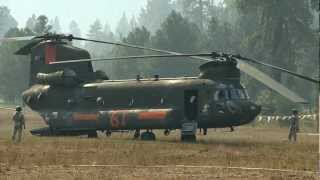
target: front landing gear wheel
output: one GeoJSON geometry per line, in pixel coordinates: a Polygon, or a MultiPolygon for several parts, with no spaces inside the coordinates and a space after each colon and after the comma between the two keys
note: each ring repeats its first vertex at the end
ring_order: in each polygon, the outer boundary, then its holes
{"type": "Polygon", "coordinates": [[[111,130],[107,130],[106,132],[106,136],[109,137],[111,136],[112,132],[111,130]]]}
{"type": "Polygon", "coordinates": [[[170,134],[170,130],[166,129],[164,132],[165,137],[166,136],[169,136],[170,134]]]}
{"type": "Polygon", "coordinates": [[[207,128],[202,129],[204,130],[203,132],[203,136],[204,134],[206,137],[207,133],[207,128]]]}
{"type": "Polygon", "coordinates": [[[140,130],[138,129],[136,129],[134,135],[134,139],[138,139],[140,136],[140,130]]]}
{"type": "Polygon", "coordinates": [[[88,134],[88,138],[97,138],[98,136],[97,132],[95,131],[90,132],[88,134]]]}
{"type": "Polygon", "coordinates": [[[184,142],[189,142],[193,143],[196,142],[196,135],[181,135],[181,141],[184,142]]]}
{"type": "Polygon", "coordinates": [[[152,132],[150,132],[146,131],[148,132],[143,132],[141,135],[141,140],[149,141],[153,141],[156,140],[156,137],[154,133],[152,132]]]}

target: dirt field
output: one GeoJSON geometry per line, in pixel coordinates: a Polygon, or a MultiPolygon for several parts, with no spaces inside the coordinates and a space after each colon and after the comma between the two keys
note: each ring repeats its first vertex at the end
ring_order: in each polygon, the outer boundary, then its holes
{"type": "MultiPolygon", "coordinates": [[[[292,179],[318,179],[319,174],[315,173],[318,169],[319,152],[318,148],[319,136],[310,136],[305,134],[299,135],[299,142],[295,144],[287,142],[287,129],[258,129],[247,127],[236,128],[235,133],[225,132],[227,130],[210,130],[208,136],[198,136],[199,142],[194,144],[179,143],[179,131],[172,132],[171,136],[165,137],[160,130],[157,134],[158,141],[152,142],[144,142],[132,139],[133,134],[127,133],[119,134],[113,134],[110,139],[99,133],[99,139],[88,139],[84,137],[56,138],[43,138],[31,136],[26,130],[23,141],[19,144],[13,144],[10,140],[12,124],[10,119],[12,112],[1,111],[0,116],[0,179],[47,179],[146,179],[246,179],[269,179],[273,180],[292,179]],[[262,168],[260,169],[249,169],[251,168],[262,168]]],[[[42,123],[36,115],[28,114],[27,130],[37,127],[43,127],[42,123]]]]}

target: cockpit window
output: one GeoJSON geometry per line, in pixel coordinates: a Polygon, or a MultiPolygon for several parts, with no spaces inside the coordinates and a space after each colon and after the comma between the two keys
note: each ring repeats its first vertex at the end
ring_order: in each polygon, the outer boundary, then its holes
{"type": "Polygon", "coordinates": [[[248,98],[246,92],[244,90],[240,89],[232,89],[228,92],[230,92],[231,99],[246,99],[248,98]]]}
{"type": "Polygon", "coordinates": [[[246,94],[242,91],[244,90],[239,89],[237,90],[239,95],[240,99],[246,99],[246,94]]]}
{"type": "Polygon", "coordinates": [[[249,97],[244,89],[222,89],[217,91],[216,91],[214,95],[214,100],[216,101],[223,100],[227,100],[231,99],[235,100],[242,99],[249,99],[249,97]]]}
{"type": "Polygon", "coordinates": [[[238,93],[237,89],[231,89],[230,91],[231,99],[240,99],[239,93],[238,93]]]}

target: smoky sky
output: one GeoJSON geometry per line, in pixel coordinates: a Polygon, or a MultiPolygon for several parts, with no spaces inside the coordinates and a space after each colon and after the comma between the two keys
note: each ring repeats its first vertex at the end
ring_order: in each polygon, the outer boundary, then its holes
{"type": "Polygon", "coordinates": [[[70,22],[74,20],[78,23],[81,29],[83,34],[86,34],[88,30],[90,25],[98,18],[102,23],[108,22],[113,30],[116,28],[117,24],[123,13],[125,13],[130,20],[134,15],[137,20],[141,9],[146,5],[147,0],[0,0],[0,6],[7,6],[11,11],[12,16],[18,21],[19,27],[24,27],[28,18],[34,14],[38,16],[43,14],[47,16],[49,19],[53,19],[57,16],[59,18],[62,29],[64,32],[68,31],[68,27],[70,22]]]}

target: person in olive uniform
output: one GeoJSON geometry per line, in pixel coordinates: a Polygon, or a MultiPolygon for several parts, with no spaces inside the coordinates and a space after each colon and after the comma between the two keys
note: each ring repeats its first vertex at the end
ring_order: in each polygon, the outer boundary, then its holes
{"type": "Polygon", "coordinates": [[[293,114],[290,118],[290,122],[289,135],[288,137],[289,141],[292,141],[292,138],[295,143],[297,139],[297,134],[299,130],[299,120],[298,111],[295,109],[292,110],[293,114]]]}
{"type": "Polygon", "coordinates": [[[16,108],[16,112],[13,117],[14,127],[14,129],[12,139],[15,142],[20,142],[21,140],[22,134],[22,130],[25,129],[25,120],[24,116],[22,112],[22,108],[19,106],[17,107],[16,108]],[[17,136],[18,133],[18,138],[17,136]]]}

